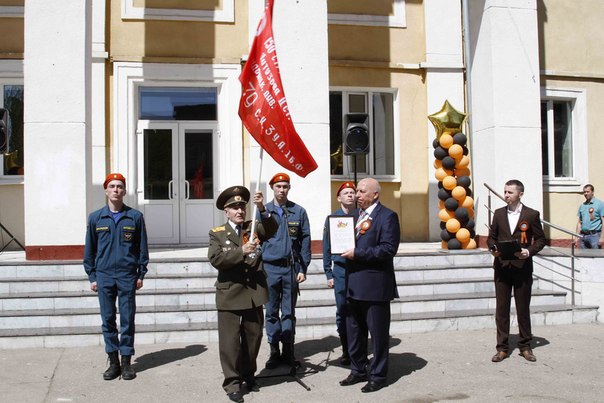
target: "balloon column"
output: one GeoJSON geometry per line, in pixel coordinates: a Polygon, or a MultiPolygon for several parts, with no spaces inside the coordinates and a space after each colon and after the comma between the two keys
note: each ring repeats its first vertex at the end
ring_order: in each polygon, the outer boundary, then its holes
{"type": "Polygon", "coordinates": [[[478,246],[475,241],[474,202],[472,197],[468,150],[466,146],[467,136],[461,131],[466,115],[457,111],[446,101],[439,112],[428,116],[436,131],[436,138],[433,142],[435,161],[434,160],[435,174],[439,188],[438,196],[439,200],[439,213],[442,245],[442,249],[474,249],[478,246]]]}

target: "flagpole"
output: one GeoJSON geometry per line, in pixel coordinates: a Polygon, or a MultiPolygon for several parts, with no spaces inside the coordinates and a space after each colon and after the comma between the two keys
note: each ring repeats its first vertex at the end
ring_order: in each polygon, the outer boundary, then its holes
{"type": "MultiPolygon", "coordinates": [[[[259,155],[260,159],[260,163],[258,175],[258,179],[256,183],[256,187],[255,192],[258,192],[260,188],[260,183],[262,175],[263,157],[264,151],[262,147],[260,147],[260,151],[259,155]]],[[[257,221],[256,218],[257,211],[257,207],[254,203],[252,218],[251,237],[250,237],[253,241],[255,234],[255,230],[257,221]]]]}

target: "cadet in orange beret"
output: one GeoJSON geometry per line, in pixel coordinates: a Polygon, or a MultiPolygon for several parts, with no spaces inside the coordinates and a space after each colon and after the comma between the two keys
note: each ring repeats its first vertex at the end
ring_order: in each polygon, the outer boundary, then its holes
{"type": "Polygon", "coordinates": [[[107,199],[107,205],[88,216],[83,265],[89,278],[91,290],[98,293],[105,349],[108,355],[110,365],[103,375],[104,380],[111,380],[121,376],[125,380],[135,379],[136,374],[131,365],[131,357],[134,353],[135,314],[136,310],[136,290],[142,288],[149,260],[146,229],[142,213],[124,204],[123,199],[126,193],[126,179],[121,173],[110,173],[105,179],[103,185],[107,199]],[[116,322],[116,300],[119,304],[120,319],[119,336],[116,322]],[[119,355],[121,355],[122,361],[120,366],[119,355]]]}
{"type": "MultiPolygon", "coordinates": [[[[337,309],[336,314],[336,324],[342,347],[342,355],[340,358],[340,364],[346,366],[350,365],[350,360],[348,352],[348,344],[346,332],[346,320],[345,309],[346,299],[345,276],[346,259],[338,255],[331,255],[329,237],[328,218],[326,218],[324,226],[323,237],[323,265],[327,280],[327,286],[334,289],[337,309]]],[[[356,207],[356,188],[353,182],[343,182],[336,192],[336,197],[341,206],[331,215],[346,215],[351,214],[356,207]]]]}
{"type": "Polygon", "coordinates": [[[278,219],[279,227],[276,235],[262,245],[262,257],[268,277],[269,293],[269,300],[266,305],[265,322],[267,338],[270,345],[270,356],[266,364],[266,368],[274,368],[283,362],[296,365],[293,351],[295,318],[295,306],[297,298],[298,283],[305,281],[307,268],[311,261],[310,236],[310,226],[307,214],[304,208],[288,199],[288,193],[291,187],[289,174],[284,173],[276,173],[269,182],[274,195],[273,200],[266,205],[266,209],[278,219]],[[283,354],[280,353],[280,341],[283,347],[283,354]],[[292,269],[294,277],[292,282],[292,269]]]}

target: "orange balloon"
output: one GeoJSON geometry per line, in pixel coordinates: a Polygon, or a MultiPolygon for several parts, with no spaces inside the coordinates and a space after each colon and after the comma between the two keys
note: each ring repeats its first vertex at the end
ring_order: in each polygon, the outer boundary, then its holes
{"type": "Polygon", "coordinates": [[[457,177],[466,176],[470,176],[470,170],[467,168],[461,168],[455,170],[455,173],[457,177]]]}
{"type": "Polygon", "coordinates": [[[461,159],[463,156],[463,147],[458,144],[454,144],[449,148],[448,152],[451,157],[457,160],[461,159]]]}
{"type": "Polygon", "coordinates": [[[444,208],[440,210],[438,215],[440,220],[444,222],[447,222],[454,217],[454,212],[450,211],[445,208],[444,208]]]}
{"type": "Polygon", "coordinates": [[[448,232],[455,233],[459,230],[460,230],[461,225],[459,221],[456,218],[452,218],[446,221],[446,228],[448,232]]]}
{"type": "Polygon", "coordinates": [[[452,190],[453,189],[457,186],[457,182],[455,178],[451,175],[444,177],[442,181],[443,183],[443,187],[448,190],[452,190]]]}
{"type": "Polygon", "coordinates": [[[470,239],[470,232],[468,229],[464,228],[460,228],[456,233],[455,235],[456,237],[462,244],[466,242],[470,239]]]}
{"type": "Polygon", "coordinates": [[[470,160],[468,156],[467,155],[463,155],[458,161],[456,160],[455,168],[457,169],[462,168],[466,168],[469,166],[470,160]]]}
{"type": "Polygon", "coordinates": [[[462,244],[462,248],[465,249],[476,249],[477,247],[476,241],[473,239],[469,239],[469,240],[466,244],[462,244]]]}
{"type": "Polygon", "coordinates": [[[448,242],[444,241],[441,241],[441,248],[444,249],[448,249],[448,242]]]}
{"type": "Polygon", "coordinates": [[[460,202],[460,206],[465,208],[468,209],[473,209],[474,203],[473,197],[467,196],[460,202]]]}
{"type": "Polygon", "coordinates": [[[443,200],[439,200],[439,209],[444,209],[445,207],[445,202],[443,200]]]}
{"type": "Polygon", "coordinates": [[[452,197],[457,200],[460,201],[466,197],[466,191],[464,187],[460,186],[456,186],[452,191],[452,197]]]}
{"type": "Polygon", "coordinates": [[[449,134],[446,133],[442,134],[439,140],[439,143],[442,148],[447,149],[452,146],[454,141],[452,136],[449,134]]]}
{"type": "Polygon", "coordinates": [[[435,170],[435,178],[440,181],[442,181],[445,177],[454,175],[452,174],[454,173],[450,170],[445,169],[441,167],[435,170]]]}
{"type": "Polygon", "coordinates": [[[433,165],[435,169],[437,169],[442,167],[442,160],[435,159],[433,165]]]}

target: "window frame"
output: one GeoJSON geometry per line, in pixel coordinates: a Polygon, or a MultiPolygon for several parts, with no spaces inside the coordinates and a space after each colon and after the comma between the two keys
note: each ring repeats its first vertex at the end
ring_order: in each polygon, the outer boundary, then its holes
{"type": "MultiPolygon", "coordinates": [[[[334,86],[329,88],[329,92],[340,92],[342,95],[342,143],[344,140],[344,132],[346,127],[345,116],[349,113],[348,95],[365,95],[365,97],[368,119],[370,146],[369,154],[365,155],[368,172],[358,172],[357,177],[359,180],[367,177],[371,177],[383,182],[396,182],[400,181],[400,151],[399,153],[400,133],[399,96],[399,90],[396,88],[372,87],[354,87],[334,86]],[[394,148],[393,159],[394,170],[393,174],[378,175],[374,174],[375,167],[374,126],[373,103],[373,96],[378,93],[386,93],[392,95],[393,125],[392,139],[394,148]]],[[[331,180],[336,181],[348,180],[354,177],[354,172],[352,166],[351,156],[345,156],[343,163],[343,170],[342,174],[331,174],[331,180]]]]}
{"type": "MultiPolygon", "coordinates": [[[[22,61],[0,61],[0,106],[4,107],[4,86],[9,85],[17,85],[24,86],[23,71],[23,65],[22,61]]],[[[24,175],[6,175],[0,174],[0,185],[7,185],[24,184],[24,175]]]]}
{"type": "MultiPolygon", "coordinates": [[[[586,90],[578,88],[542,88],[541,95],[540,104],[545,101],[563,101],[570,102],[571,106],[572,152],[572,166],[573,176],[566,178],[547,175],[542,175],[543,189],[546,192],[557,192],[568,193],[581,191],[584,184],[588,182],[588,170],[587,133],[586,106],[586,90]]],[[[551,151],[554,144],[554,134],[548,127],[548,146],[549,171],[555,174],[555,170],[552,170],[553,166],[551,151]]]]}

